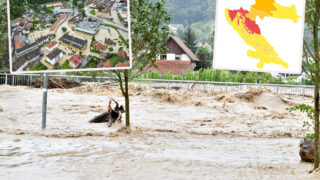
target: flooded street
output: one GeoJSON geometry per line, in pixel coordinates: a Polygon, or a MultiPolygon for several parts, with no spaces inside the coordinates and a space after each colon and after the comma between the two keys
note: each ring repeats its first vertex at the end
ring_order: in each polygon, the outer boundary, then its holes
{"type": "Polygon", "coordinates": [[[316,179],[320,177],[318,173],[308,173],[312,168],[312,164],[300,162],[299,147],[300,138],[303,134],[302,127],[303,121],[307,119],[306,115],[298,112],[289,113],[284,109],[297,102],[310,103],[310,99],[297,97],[283,97],[264,91],[255,94],[252,101],[243,100],[241,94],[232,94],[221,92],[198,92],[167,90],[151,90],[145,87],[130,85],[131,101],[131,130],[124,130],[124,124],[115,123],[111,128],[107,128],[106,124],[89,124],[89,120],[105,111],[109,98],[114,97],[121,104],[125,104],[117,86],[101,86],[85,85],[85,86],[68,90],[49,90],[48,99],[48,107],[47,130],[41,130],[41,106],[42,90],[25,87],[0,86],[0,140],[0,179],[272,179],[316,179]],[[260,106],[263,101],[267,102],[265,107],[260,106]]]}
{"type": "Polygon", "coordinates": [[[307,172],[312,168],[311,164],[301,163],[297,148],[300,140],[286,138],[282,139],[244,138],[225,136],[208,136],[170,133],[136,131],[130,135],[122,134],[117,137],[92,137],[70,138],[51,138],[25,135],[21,136],[1,135],[0,152],[0,166],[3,170],[0,173],[2,179],[33,179],[37,177],[46,177],[45,179],[138,179],[142,178],[151,179],[209,179],[213,177],[217,179],[236,179],[240,176],[244,179],[296,179],[313,178],[307,172]]]}

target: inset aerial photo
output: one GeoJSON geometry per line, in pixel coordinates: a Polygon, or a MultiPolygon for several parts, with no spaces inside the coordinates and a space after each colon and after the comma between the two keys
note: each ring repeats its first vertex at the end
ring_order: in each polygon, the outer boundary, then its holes
{"type": "Polygon", "coordinates": [[[27,72],[69,71],[82,70],[125,69],[130,68],[129,39],[129,19],[128,0],[72,0],[68,1],[40,0],[10,0],[10,30],[9,34],[11,38],[11,62],[12,72],[20,73],[27,72]]]}

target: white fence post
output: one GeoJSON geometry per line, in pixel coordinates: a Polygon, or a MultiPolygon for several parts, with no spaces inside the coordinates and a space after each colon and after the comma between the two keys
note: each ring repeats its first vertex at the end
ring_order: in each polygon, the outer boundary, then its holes
{"type": "Polygon", "coordinates": [[[7,86],[8,82],[8,74],[5,74],[5,83],[7,86]]]}
{"type": "Polygon", "coordinates": [[[44,76],[43,87],[43,96],[42,111],[42,129],[45,129],[46,128],[46,124],[47,110],[47,99],[48,83],[48,75],[46,72],[44,76]]]}

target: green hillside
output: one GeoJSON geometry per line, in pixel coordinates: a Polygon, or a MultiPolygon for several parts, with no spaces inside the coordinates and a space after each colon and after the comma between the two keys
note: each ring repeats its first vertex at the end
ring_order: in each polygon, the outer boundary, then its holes
{"type": "Polygon", "coordinates": [[[214,29],[215,25],[215,21],[213,20],[206,20],[208,21],[203,21],[192,24],[191,27],[194,31],[198,40],[203,41],[210,42],[210,38],[214,29]]]}
{"type": "Polygon", "coordinates": [[[185,27],[190,26],[193,28],[196,33],[198,40],[210,42],[210,36],[214,28],[214,24],[216,5],[216,0],[167,0],[167,7],[169,14],[173,14],[172,24],[183,24],[185,27]]]}
{"type": "Polygon", "coordinates": [[[215,18],[215,8],[216,0],[167,0],[167,7],[169,14],[172,14],[173,16],[171,23],[176,24],[183,24],[186,26],[188,26],[192,24],[197,22],[211,20],[215,18]]]}

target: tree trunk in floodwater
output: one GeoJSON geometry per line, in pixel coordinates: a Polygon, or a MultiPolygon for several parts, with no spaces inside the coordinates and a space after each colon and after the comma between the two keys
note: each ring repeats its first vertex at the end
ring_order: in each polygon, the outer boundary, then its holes
{"type": "Polygon", "coordinates": [[[319,166],[319,84],[320,80],[319,69],[319,53],[318,55],[319,49],[318,41],[319,21],[319,15],[317,12],[320,8],[320,0],[316,0],[316,11],[314,15],[313,31],[313,43],[315,55],[315,69],[316,73],[315,74],[315,91],[314,96],[315,118],[315,135],[315,143],[314,165],[314,169],[317,169],[319,166]]]}

